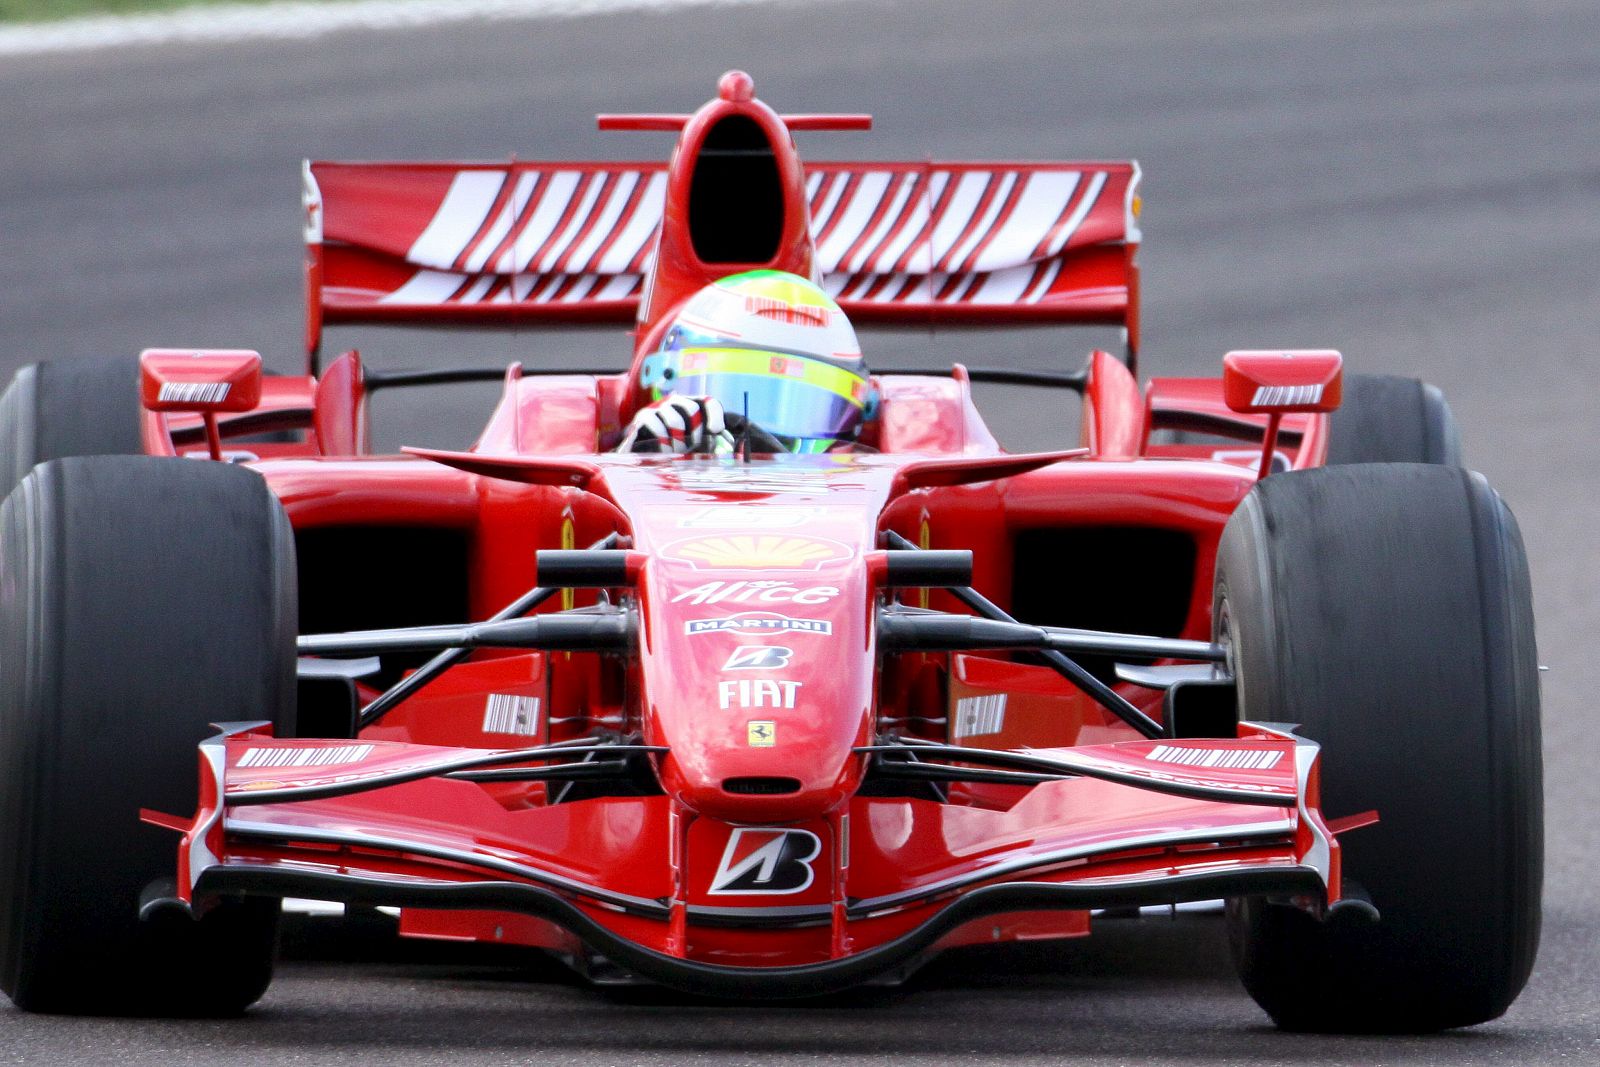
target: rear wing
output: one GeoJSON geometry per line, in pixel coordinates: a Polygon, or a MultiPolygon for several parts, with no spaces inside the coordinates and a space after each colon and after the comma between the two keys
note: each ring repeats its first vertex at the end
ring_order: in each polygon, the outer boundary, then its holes
{"type": "MultiPolygon", "coordinates": [[[[408,323],[486,327],[568,322],[626,322],[635,318],[656,245],[668,187],[667,166],[647,163],[306,163],[305,171],[309,352],[317,351],[323,323],[408,323]]],[[[1135,163],[818,163],[804,168],[812,236],[824,285],[857,322],[958,323],[1106,323],[1137,330],[1138,167],[1135,163]]]]}

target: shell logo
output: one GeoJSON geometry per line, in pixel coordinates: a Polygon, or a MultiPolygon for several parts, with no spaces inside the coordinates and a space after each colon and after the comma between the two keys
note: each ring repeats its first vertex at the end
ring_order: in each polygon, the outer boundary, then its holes
{"type": "Polygon", "coordinates": [[[854,554],[847,545],[827,539],[802,536],[770,534],[739,534],[701,537],[674,542],[663,551],[664,557],[691,563],[698,569],[738,570],[785,569],[815,569],[824,564],[849,559],[854,554]]]}

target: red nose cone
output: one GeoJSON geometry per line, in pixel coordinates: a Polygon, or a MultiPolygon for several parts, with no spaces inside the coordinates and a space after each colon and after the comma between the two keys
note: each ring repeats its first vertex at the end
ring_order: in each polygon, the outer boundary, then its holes
{"type": "Polygon", "coordinates": [[[747,73],[737,70],[731,70],[720,77],[718,84],[718,93],[720,98],[727,101],[744,102],[753,99],[753,80],[747,73]]]}

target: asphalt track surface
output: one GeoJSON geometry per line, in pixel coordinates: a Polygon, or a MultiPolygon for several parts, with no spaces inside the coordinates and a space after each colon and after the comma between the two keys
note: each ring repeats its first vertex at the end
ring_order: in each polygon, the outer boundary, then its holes
{"type": "MultiPolygon", "coordinates": [[[[1338,346],[1355,369],[1420,375],[1444,386],[1463,425],[1467,458],[1504,492],[1523,523],[1534,570],[1544,686],[1549,849],[1543,948],[1529,988],[1501,1022],[1429,1039],[1313,1038],[1276,1034],[1235,982],[1214,919],[1106,923],[1088,943],[960,953],[933,965],[907,988],[790,1006],[714,1006],[661,994],[605,995],[577,985],[552,964],[492,953],[347,944],[301,928],[269,996],[243,1021],[192,1023],[34,1018],[0,1005],[0,1061],[217,1063],[424,1062],[698,1063],[1591,1063],[1600,1061],[1600,907],[1593,868],[1600,855],[1600,723],[1587,698],[1600,684],[1593,643],[1600,634],[1600,495],[1593,457],[1600,389],[1600,7],[1577,2],[1199,5],[927,1],[901,5],[828,3],[336,35],[309,42],[166,47],[10,60],[0,70],[0,373],[34,359],[135,350],[159,343],[259,346],[274,366],[294,367],[299,334],[298,159],[652,155],[668,148],[661,135],[599,135],[589,117],[598,110],[687,109],[706,97],[718,72],[741,65],[780,109],[871,109],[877,132],[805,136],[812,157],[1139,158],[1145,166],[1145,373],[1212,374],[1228,347],[1338,346]]],[[[511,359],[580,363],[625,352],[620,334],[463,337],[371,332],[352,338],[381,367],[511,359]]],[[[1087,339],[1052,335],[872,339],[878,363],[962,355],[970,362],[1075,367],[1087,339]]],[[[493,395],[466,388],[382,404],[380,441],[463,445],[493,395]]],[[[1074,414],[1055,396],[992,388],[979,396],[1014,447],[1052,445],[1074,434],[1074,414]]]]}

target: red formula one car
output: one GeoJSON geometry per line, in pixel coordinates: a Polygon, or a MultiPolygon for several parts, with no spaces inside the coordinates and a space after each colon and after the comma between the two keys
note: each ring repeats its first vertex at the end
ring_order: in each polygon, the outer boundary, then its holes
{"type": "Polygon", "coordinates": [[[603,116],[602,127],[680,131],[669,164],[308,164],[309,373],[266,377],[253,351],[147,350],[141,361],[68,361],[25,368],[0,402],[7,485],[0,532],[0,987],[29,1011],[195,1013],[241,1011],[267,989],[283,897],[398,908],[401,934],[544,947],[586,972],[731,997],[799,997],[900,976],[952,945],[1088,935],[1096,913],[1223,898],[1244,985],[1281,1026],[1310,1029],[1434,1029],[1495,1018],[1520,992],[1537,949],[1542,843],[1537,670],[1526,563],[1514,519],[1482,478],[1459,467],[1453,423],[1438,391],[1404,378],[1343,376],[1337,352],[1231,352],[1218,379],[1135,379],[1139,169],[1124,163],[801,164],[791,132],[866,127],[865,116],[776,115],[735,71],[694,115],[603,116]],[[817,279],[856,323],[1121,323],[1128,352],[1094,352],[1080,374],[955,368],[877,374],[873,414],[852,448],[791,455],[750,416],[721,454],[643,454],[614,448],[647,395],[643,369],[681,305],[710,281],[756,268],[817,279]],[[366,401],[374,390],[479,377],[482,371],[367,372],[355,351],[319,364],[322,323],[511,324],[636,321],[634,369],[617,375],[503,367],[504,395],[470,451],[370,455],[366,401]],[[1082,394],[1082,448],[1008,455],[972,403],[972,381],[1026,382],[1082,394]]]}

